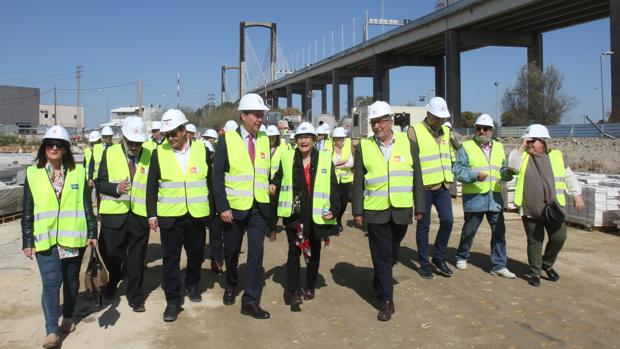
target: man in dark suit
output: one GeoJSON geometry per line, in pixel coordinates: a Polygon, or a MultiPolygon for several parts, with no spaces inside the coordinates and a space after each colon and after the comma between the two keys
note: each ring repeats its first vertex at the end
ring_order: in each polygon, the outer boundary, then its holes
{"type": "Polygon", "coordinates": [[[247,94],[242,97],[239,104],[241,126],[235,130],[227,131],[219,140],[216,149],[213,170],[213,185],[215,205],[221,219],[224,238],[224,251],[226,267],[226,285],[223,302],[226,306],[234,304],[239,278],[237,273],[238,261],[244,233],[247,229],[248,241],[248,250],[246,266],[246,285],[242,300],[242,313],[260,319],[270,318],[270,314],[259,306],[263,280],[262,276],[263,246],[269,214],[269,189],[270,151],[268,137],[260,129],[264,112],[269,110],[259,95],[247,94]]]}
{"type": "Polygon", "coordinates": [[[126,294],[130,307],[136,312],[144,312],[144,295],[142,287],[144,271],[143,267],[146,245],[148,241],[149,227],[146,219],[145,190],[151,154],[149,150],[141,147],[146,138],[142,119],[137,117],[126,117],[122,127],[123,141],[119,144],[108,147],[103,153],[95,186],[102,196],[99,212],[101,216],[100,247],[101,254],[109,272],[109,281],[104,294],[107,299],[112,299],[115,295],[118,283],[123,279],[122,270],[124,268],[127,277],[126,294]]]}

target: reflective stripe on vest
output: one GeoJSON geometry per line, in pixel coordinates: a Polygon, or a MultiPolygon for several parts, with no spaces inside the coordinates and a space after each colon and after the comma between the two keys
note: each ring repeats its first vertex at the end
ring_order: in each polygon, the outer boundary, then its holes
{"type": "Polygon", "coordinates": [[[225,173],[225,189],[230,207],[237,210],[248,210],[252,207],[254,199],[260,203],[269,203],[269,172],[271,167],[270,158],[270,149],[268,136],[263,132],[258,132],[256,136],[255,145],[255,159],[253,165],[248,153],[248,149],[244,141],[236,130],[225,132],[225,137],[228,157],[229,161],[229,171],[225,173]]]}
{"type": "Polygon", "coordinates": [[[98,172],[100,163],[102,159],[104,148],[102,143],[98,143],[93,146],[93,151],[94,169],[94,173],[92,174],[92,178],[95,179],[98,177],[98,172]]]}
{"type": "MultiPolygon", "coordinates": [[[[336,168],[335,171],[337,177],[338,183],[349,183],[353,182],[353,173],[351,168],[344,168],[340,169],[336,168]]],[[[346,161],[351,155],[351,138],[345,138],[343,147],[341,153],[340,160],[346,161]]],[[[333,159],[337,159],[335,150],[333,153],[333,159]]]]}
{"type": "Polygon", "coordinates": [[[57,243],[63,246],[77,248],[86,246],[87,240],[87,226],[84,205],[84,196],[86,173],[84,167],[78,166],[73,170],[66,171],[60,204],[57,198],[56,193],[51,183],[46,169],[30,166],[27,170],[28,184],[33,197],[34,211],[33,209],[35,248],[37,252],[48,250],[57,243]]]}
{"type": "Polygon", "coordinates": [[[481,194],[489,192],[491,190],[495,192],[501,192],[501,168],[505,160],[505,155],[503,145],[498,142],[492,141],[492,145],[490,157],[490,162],[487,158],[484,152],[478,144],[474,140],[470,140],[463,143],[462,146],[467,154],[468,158],[468,166],[472,174],[476,174],[480,172],[484,172],[488,175],[485,181],[476,181],[472,183],[464,183],[462,189],[463,194],[481,194]]]}
{"type": "MultiPolygon", "coordinates": [[[[323,218],[323,212],[330,209],[331,177],[331,153],[328,151],[318,151],[319,156],[314,181],[314,186],[312,196],[312,214],[313,222],[320,225],[336,225],[336,218],[327,220],[323,218]]],[[[293,189],[293,174],[294,150],[289,150],[282,154],[282,162],[283,174],[278,202],[277,213],[279,217],[290,217],[292,213],[293,189]]]]}
{"type": "Polygon", "coordinates": [[[417,142],[419,146],[419,155],[422,174],[423,185],[426,186],[438,184],[444,182],[453,182],[450,138],[450,129],[441,125],[444,133],[440,140],[439,144],[426,128],[421,121],[413,126],[416,136],[417,142]]]}
{"type": "Polygon", "coordinates": [[[185,174],[183,173],[170,144],[166,142],[157,147],[157,151],[160,173],[157,208],[157,215],[167,217],[179,217],[189,212],[192,217],[199,218],[209,216],[210,210],[208,199],[208,189],[206,181],[208,173],[208,167],[206,161],[206,149],[202,144],[190,145],[189,154],[189,159],[185,174]]]}
{"type": "MultiPolygon", "coordinates": [[[[101,200],[100,214],[123,214],[128,212],[131,207],[131,212],[146,218],[146,186],[151,155],[151,151],[143,147],[141,153],[140,158],[136,166],[136,171],[132,182],[130,191],[117,198],[112,196],[102,195],[101,200]]],[[[130,177],[128,160],[120,143],[109,147],[106,152],[106,161],[108,172],[108,182],[113,183],[120,183],[121,181],[130,177]]]]}
{"type": "MultiPolygon", "coordinates": [[[[565,178],[566,176],[566,169],[564,163],[563,156],[560,150],[552,149],[548,154],[553,173],[556,193],[556,201],[562,206],[566,206],[566,195],[567,187],[565,178]]],[[[530,156],[525,150],[522,156],[522,160],[520,168],[520,172],[517,178],[514,201],[516,206],[522,206],[525,175],[530,156]]]]}
{"type": "Polygon", "coordinates": [[[390,207],[404,208],[407,207],[413,207],[413,162],[409,140],[406,134],[398,132],[393,134],[395,142],[392,147],[389,159],[387,162],[374,137],[369,137],[360,141],[361,146],[364,166],[367,172],[364,176],[364,210],[384,210],[390,207]]]}

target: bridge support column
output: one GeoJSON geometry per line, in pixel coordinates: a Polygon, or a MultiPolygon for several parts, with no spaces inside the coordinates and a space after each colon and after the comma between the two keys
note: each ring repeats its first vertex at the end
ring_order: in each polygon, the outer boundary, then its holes
{"type": "Polygon", "coordinates": [[[287,108],[291,108],[292,106],[292,93],[293,95],[292,85],[287,85],[286,88],[286,104],[287,108]]]}
{"type": "Polygon", "coordinates": [[[533,64],[537,66],[542,72],[544,68],[543,63],[543,41],[541,33],[532,33],[532,44],[527,47],[527,58],[528,64],[533,64]]]}
{"type": "Polygon", "coordinates": [[[271,109],[275,109],[279,108],[279,95],[277,90],[273,90],[271,93],[272,103],[271,109]]]}
{"type": "Polygon", "coordinates": [[[438,57],[438,61],[434,67],[435,73],[435,96],[439,96],[444,98],[446,97],[445,88],[445,62],[444,57],[438,57]]]}
{"type": "Polygon", "coordinates": [[[615,116],[614,120],[616,122],[620,121],[620,2],[616,1],[610,1],[610,50],[615,53],[610,56],[611,66],[611,116],[615,116]]]}
{"type": "Polygon", "coordinates": [[[312,99],[313,93],[312,80],[311,78],[307,78],[305,79],[305,83],[304,96],[301,98],[305,101],[303,110],[302,111],[304,117],[307,117],[307,121],[311,122],[312,118],[312,99]]]}
{"type": "Polygon", "coordinates": [[[321,113],[323,114],[327,114],[327,85],[322,85],[321,90],[321,113]]]}
{"type": "Polygon", "coordinates": [[[446,101],[452,117],[452,122],[453,126],[458,128],[461,127],[461,97],[460,64],[459,33],[458,31],[453,29],[446,31],[446,46],[445,50],[446,54],[446,101]]]}
{"type": "Polygon", "coordinates": [[[347,86],[347,110],[345,114],[345,115],[350,116],[352,115],[351,112],[354,106],[354,78],[351,77],[348,81],[347,86]]]}
{"type": "Polygon", "coordinates": [[[337,121],[341,120],[340,119],[340,74],[338,70],[332,70],[332,113],[337,121]]]}
{"type": "Polygon", "coordinates": [[[380,100],[385,101],[389,103],[389,70],[386,66],[385,57],[381,55],[373,55],[373,100],[376,101],[380,100]]]}

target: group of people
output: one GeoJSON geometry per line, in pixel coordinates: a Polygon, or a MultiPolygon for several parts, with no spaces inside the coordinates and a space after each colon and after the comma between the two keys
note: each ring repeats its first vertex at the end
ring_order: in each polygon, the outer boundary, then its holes
{"type": "Polygon", "coordinates": [[[60,126],[52,126],[45,135],[34,164],[27,169],[22,223],[24,255],[36,258],[43,282],[42,300],[47,332],[44,348],[60,345],[59,333],[74,330],[73,311],[77,295],[79,270],[86,246],[98,246],[111,278],[103,296],[114,300],[119,283],[125,278],[125,295],[134,312],[145,312],[143,281],[149,232],[159,229],[163,259],[162,286],[166,300],[163,321],[176,321],[186,296],[190,302],[201,302],[200,281],[208,227],[212,271],[225,274],[224,305],[236,304],[239,281],[238,267],[243,237],[247,235],[245,286],[241,299],[241,313],[262,320],[271,316],[260,304],[263,281],[264,239],[275,240],[278,218],[282,219],[288,243],[286,270],[287,297],[293,311],[299,311],[303,301],[315,298],[322,245],[342,231],[342,216],[350,200],[355,223],[367,231],[374,273],[372,285],[380,301],[377,320],[389,321],[395,311],[392,268],[398,261],[401,241],[415,218],[420,276],[430,280],[435,273],[449,278],[452,274],[445,255],[454,223],[450,187],[455,180],[463,183],[463,208],[466,216],[455,260],[456,269],[465,270],[474,237],[485,215],[491,227],[491,274],[507,278],[516,277],[507,266],[501,183],[517,176],[515,203],[519,206],[526,234],[531,286],[539,286],[542,270],[552,282],[560,278],[552,266],[567,236],[563,217],[570,194],[579,210],[583,205],[579,185],[559,150],[549,147],[549,133],[543,125],[530,125],[520,147],[512,151],[507,159],[502,144],[492,138],[495,123],[487,113],[477,118],[474,139],[458,144],[444,123],[451,117],[445,101],[439,96],[429,101],[426,118],[403,131],[394,131],[391,106],[380,100],[369,106],[368,116],[372,134],[353,147],[343,127],[336,127],[331,133],[327,124],[316,127],[303,121],[294,132],[294,144],[286,144],[275,125],[261,130],[264,112],[270,110],[258,94],[245,94],[239,102],[239,126],[227,126],[222,135],[207,130],[205,140],[194,140],[196,129],[179,109],[168,110],[147,136],[141,117],[127,117],[121,125],[121,142],[113,145],[111,128],[90,136],[84,167],[75,164],[67,131],[60,126]],[[438,210],[439,226],[431,256],[428,248],[432,205],[438,210]],[[96,192],[100,230],[91,204],[92,190],[96,192]],[[305,286],[300,285],[301,257],[307,262],[305,286]],[[183,247],[188,257],[184,276],[179,266],[183,247]],[[542,250],[545,229],[550,237],[543,255],[542,250]],[[58,304],[61,285],[63,289],[63,305],[58,304]]]}

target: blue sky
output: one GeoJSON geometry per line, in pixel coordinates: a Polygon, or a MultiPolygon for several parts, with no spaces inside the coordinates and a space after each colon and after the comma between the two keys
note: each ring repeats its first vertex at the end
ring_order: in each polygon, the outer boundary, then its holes
{"type": "MultiPolygon", "coordinates": [[[[339,52],[341,43],[341,25],[344,24],[344,48],[352,46],[352,18],[356,16],[356,41],[361,42],[362,24],[367,8],[371,18],[381,18],[381,2],[377,0],[311,1],[224,1],[43,1],[22,0],[4,2],[0,14],[0,30],[3,34],[0,58],[0,84],[39,87],[42,93],[52,88],[55,82],[59,89],[76,89],[75,65],[83,65],[82,88],[92,88],[82,93],[86,124],[91,127],[105,121],[106,105],[110,108],[137,104],[137,87],[133,85],[115,88],[97,88],[143,80],[143,103],[176,106],[176,76],[181,73],[181,104],[195,108],[207,103],[208,94],[212,92],[220,103],[220,65],[238,65],[239,21],[277,22],[278,39],[291,69],[296,66],[296,54],[311,48],[311,60],[314,61],[314,42],[318,41],[318,58],[322,59],[322,40],[325,35],[327,55],[331,53],[331,30],[335,31],[335,50],[339,52]]],[[[564,76],[565,92],[577,98],[578,104],[565,118],[564,122],[582,122],[585,113],[599,120],[601,113],[599,55],[609,49],[609,20],[605,19],[544,34],[544,65],[555,65],[564,76]]],[[[489,47],[461,53],[462,109],[495,114],[495,81],[500,82],[499,93],[501,99],[504,89],[514,84],[518,70],[526,61],[526,48],[489,47]]],[[[391,71],[391,102],[396,105],[416,100],[434,86],[432,69],[405,67],[391,71]]],[[[434,1],[387,0],[384,5],[385,18],[418,18],[433,11],[434,1]]],[[[258,59],[262,61],[268,49],[268,30],[255,28],[247,31],[258,59]]],[[[360,78],[355,81],[355,95],[370,95],[372,91],[371,79],[360,78]]],[[[60,90],[58,96],[59,104],[76,104],[76,91],[60,90]]],[[[605,105],[608,110],[610,102],[609,59],[605,63],[605,105]]],[[[232,71],[228,77],[231,89],[237,89],[238,74],[232,71]]],[[[41,103],[53,103],[53,93],[42,94],[41,103]]],[[[313,110],[320,110],[320,94],[316,95],[313,110]]],[[[381,34],[381,27],[370,29],[370,36],[381,34]]],[[[299,96],[293,102],[299,107],[299,96]]],[[[343,86],[343,107],[346,94],[343,86]]]]}

